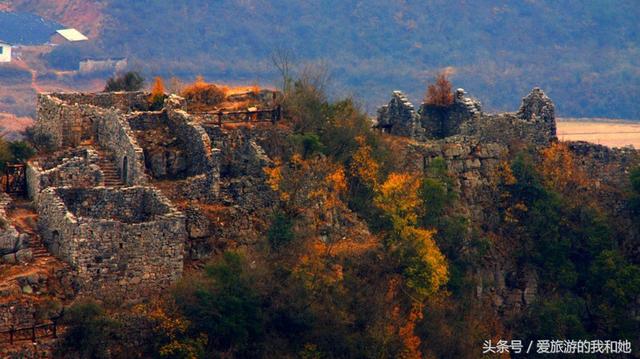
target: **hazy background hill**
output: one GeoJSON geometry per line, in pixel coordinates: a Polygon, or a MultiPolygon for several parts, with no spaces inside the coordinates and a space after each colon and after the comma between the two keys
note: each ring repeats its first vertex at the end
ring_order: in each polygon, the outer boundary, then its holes
{"type": "MultiPolygon", "coordinates": [[[[325,60],[331,69],[337,93],[352,93],[365,101],[369,110],[386,101],[393,89],[404,89],[416,103],[421,98],[425,85],[439,68],[452,67],[453,82],[481,99],[489,110],[514,110],[522,97],[534,86],[540,86],[556,101],[560,115],[568,116],[640,118],[640,51],[638,47],[640,6],[636,0],[553,1],[549,0],[509,1],[485,0],[464,1],[438,0],[419,1],[355,0],[294,1],[284,0],[180,0],[117,0],[95,1],[57,1],[56,11],[58,18],[64,18],[66,2],[70,12],[82,5],[100,13],[100,21],[85,21],[85,31],[101,33],[98,42],[83,49],[58,48],[50,57],[52,64],[76,66],[75,60],[92,52],[105,56],[128,56],[132,64],[150,75],[179,76],[189,80],[199,73],[211,80],[272,82],[277,78],[268,57],[277,48],[293,50],[299,63],[325,60]]],[[[18,0],[15,7],[39,9],[37,0],[18,0]]]]}

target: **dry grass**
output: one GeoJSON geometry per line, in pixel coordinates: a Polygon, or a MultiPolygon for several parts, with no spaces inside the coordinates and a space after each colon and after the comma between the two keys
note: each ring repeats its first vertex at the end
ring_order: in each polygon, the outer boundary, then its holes
{"type": "Polygon", "coordinates": [[[605,145],[611,147],[623,147],[632,144],[635,148],[640,149],[640,122],[608,121],[586,121],[564,120],[560,119],[557,123],[557,135],[559,140],[564,141],[576,141],[580,140],[605,145]]]}

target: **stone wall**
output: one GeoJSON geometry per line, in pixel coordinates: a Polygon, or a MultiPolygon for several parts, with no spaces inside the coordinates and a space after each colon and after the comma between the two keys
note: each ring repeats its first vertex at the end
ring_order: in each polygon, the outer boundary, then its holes
{"type": "Polygon", "coordinates": [[[190,159],[181,142],[176,136],[175,132],[170,129],[166,112],[164,111],[157,111],[153,112],[138,112],[134,113],[128,117],[128,121],[136,137],[138,144],[143,148],[145,161],[145,165],[150,176],[156,179],[181,179],[188,176],[189,166],[190,159]]]}
{"type": "Polygon", "coordinates": [[[7,194],[1,192],[0,197],[0,263],[11,264],[30,262],[32,258],[31,250],[29,249],[30,239],[29,235],[23,233],[19,233],[16,229],[10,222],[7,215],[8,210],[12,200],[7,194]]]}
{"type": "Polygon", "coordinates": [[[419,123],[424,130],[424,139],[440,139],[458,134],[461,132],[460,128],[463,123],[476,120],[481,116],[482,112],[480,102],[474,99],[467,97],[463,89],[458,89],[455,94],[453,103],[448,106],[444,106],[428,104],[423,103],[418,111],[420,119],[419,123]]]}
{"type": "Polygon", "coordinates": [[[179,148],[184,152],[186,160],[187,176],[200,178],[204,174],[205,180],[196,179],[190,182],[202,190],[191,194],[198,197],[208,196],[212,198],[216,197],[219,191],[220,173],[220,151],[214,147],[210,138],[205,129],[183,110],[185,103],[184,99],[174,95],[172,95],[165,100],[165,109],[167,116],[169,128],[172,133],[177,139],[179,148]]]}
{"type": "Polygon", "coordinates": [[[414,137],[421,128],[418,122],[418,116],[413,105],[401,91],[393,91],[391,99],[389,103],[378,110],[378,114],[376,127],[382,130],[383,132],[401,136],[414,137]]]}
{"type": "Polygon", "coordinates": [[[99,298],[120,297],[133,300],[148,296],[174,283],[182,275],[184,242],[186,238],[185,217],[179,212],[158,192],[149,188],[136,186],[122,189],[97,188],[89,189],[50,188],[43,191],[38,202],[39,226],[46,245],[55,256],[68,263],[77,274],[81,293],[89,293],[99,298]]]}
{"type": "Polygon", "coordinates": [[[83,104],[69,104],[56,97],[51,94],[38,94],[37,109],[36,129],[41,132],[47,133],[52,136],[55,148],[68,147],[74,147],[80,144],[84,140],[92,139],[96,131],[96,124],[98,120],[109,115],[113,116],[114,110],[102,109],[91,105],[83,104]]]}
{"type": "MultiPolygon", "coordinates": [[[[98,107],[88,100],[99,98],[106,103],[109,94],[83,94],[69,93],[67,94],[39,94],[38,99],[36,127],[39,131],[51,134],[57,147],[76,147],[83,141],[87,140],[92,141],[113,154],[116,165],[124,182],[129,185],[143,184],[147,182],[147,177],[144,170],[144,154],[142,149],[137,143],[134,135],[127,121],[119,110],[98,107]]],[[[116,98],[127,98],[126,93],[122,93],[120,97],[116,94],[112,94],[116,98]]],[[[140,93],[132,93],[128,96],[134,96],[140,93]]]]}
{"type": "Polygon", "coordinates": [[[460,209],[466,217],[476,222],[484,220],[485,216],[483,208],[490,197],[490,191],[497,167],[501,162],[507,160],[509,152],[506,146],[496,143],[484,143],[473,137],[453,136],[445,139],[426,143],[416,143],[409,145],[407,153],[403,156],[407,162],[402,164],[403,168],[412,171],[425,171],[437,159],[443,159],[452,178],[455,190],[460,194],[461,203],[465,203],[465,207],[460,209]]]}
{"type": "Polygon", "coordinates": [[[117,109],[123,112],[138,111],[149,111],[149,98],[150,94],[145,92],[110,92],[84,93],[72,92],[70,93],[52,93],[51,95],[70,105],[77,104],[84,104],[91,105],[107,109],[117,109]]]}
{"type": "Polygon", "coordinates": [[[115,164],[124,183],[128,185],[138,185],[148,183],[148,178],[145,172],[144,157],[144,151],[138,144],[128,122],[120,113],[111,112],[99,119],[96,128],[95,138],[97,143],[103,148],[109,150],[114,157],[115,164]]]}
{"type": "Polygon", "coordinates": [[[38,158],[30,161],[27,164],[26,173],[28,194],[31,199],[37,199],[37,195],[42,189],[50,187],[62,187],[66,186],[75,187],[92,187],[104,185],[104,176],[102,171],[97,164],[99,159],[96,151],[86,148],[82,148],[77,150],[66,152],[57,158],[51,159],[38,158]]]}
{"type": "Polygon", "coordinates": [[[389,104],[382,107],[378,112],[378,118],[375,127],[392,134],[410,137],[420,141],[436,140],[458,135],[478,137],[482,142],[493,142],[509,145],[516,143],[526,143],[538,146],[546,146],[557,139],[556,135],[555,108],[553,102],[538,88],[534,88],[530,94],[523,98],[519,111],[514,113],[486,114],[482,112],[480,102],[466,95],[463,89],[458,89],[455,94],[454,101],[451,105],[445,106],[422,104],[416,116],[411,104],[401,92],[395,91],[389,104]]]}

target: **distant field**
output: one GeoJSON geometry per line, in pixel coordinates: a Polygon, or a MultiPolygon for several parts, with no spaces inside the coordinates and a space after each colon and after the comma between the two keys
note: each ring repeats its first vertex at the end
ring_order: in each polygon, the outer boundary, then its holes
{"type": "Polygon", "coordinates": [[[558,119],[557,126],[557,135],[559,140],[570,141],[576,141],[578,140],[601,144],[611,147],[623,147],[632,144],[635,148],[640,149],[640,122],[608,120],[586,120],[558,119]]]}

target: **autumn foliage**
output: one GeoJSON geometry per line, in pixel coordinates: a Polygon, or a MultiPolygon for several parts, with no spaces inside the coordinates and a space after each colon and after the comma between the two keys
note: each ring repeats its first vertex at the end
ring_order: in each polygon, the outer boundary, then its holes
{"type": "Polygon", "coordinates": [[[163,79],[160,77],[156,77],[153,85],[149,99],[149,102],[152,108],[157,109],[161,107],[163,103],[165,95],[165,88],[163,79]]]}
{"type": "Polygon", "coordinates": [[[447,106],[453,103],[452,85],[448,78],[447,74],[444,72],[440,72],[435,79],[435,83],[429,85],[427,91],[425,95],[424,101],[426,104],[442,106],[447,106]]]}
{"type": "Polygon", "coordinates": [[[225,98],[225,94],[224,91],[215,85],[205,82],[203,76],[198,76],[194,83],[185,86],[180,95],[186,99],[190,109],[204,109],[213,107],[223,102],[225,98]]]}

